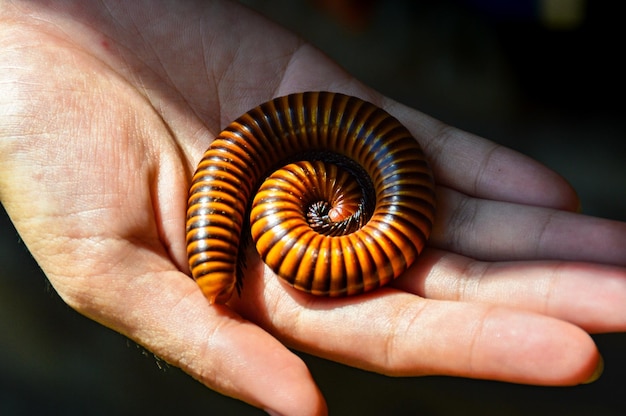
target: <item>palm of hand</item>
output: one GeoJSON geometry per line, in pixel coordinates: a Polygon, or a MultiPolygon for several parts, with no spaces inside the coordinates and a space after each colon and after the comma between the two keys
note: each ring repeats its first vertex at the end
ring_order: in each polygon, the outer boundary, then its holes
{"type": "Polygon", "coordinates": [[[369,370],[398,375],[446,374],[543,384],[571,384],[585,381],[593,374],[600,357],[585,331],[624,330],[626,323],[617,312],[626,296],[626,271],[618,267],[566,262],[569,258],[625,265],[615,244],[625,245],[626,226],[553,209],[576,207],[575,195],[559,177],[530,160],[479,138],[445,127],[430,118],[385,99],[357,83],[310,46],[231,4],[171,5],[172,10],[147,10],[136,4],[85,11],[78,2],[61,13],[39,5],[4,6],[19,24],[1,23],[9,35],[0,47],[9,51],[0,65],[20,67],[3,75],[17,86],[0,105],[3,116],[16,120],[3,139],[0,196],[22,236],[60,295],[77,310],[133,339],[215,389],[263,407],[288,411],[301,403],[311,403],[311,413],[323,410],[323,400],[303,363],[282,344],[369,370]],[[184,219],[189,178],[205,147],[225,124],[254,105],[278,95],[312,89],[337,91],[360,96],[387,108],[412,130],[430,155],[437,179],[440,210],[431,245],[418,264],[389,288],[351,299],[313,299],[286,288],[252,255],[243,293],[226,307],[210,307],[187,273],[184,239],[184,219]],[[263,43],[255,36],[243,36],[241,27],[275,41],[263,43]],[[591,239],[591,248],[583,251],[579,236],[591,239]],[[467,256],[495,262],[478,262],[467,256]]]}

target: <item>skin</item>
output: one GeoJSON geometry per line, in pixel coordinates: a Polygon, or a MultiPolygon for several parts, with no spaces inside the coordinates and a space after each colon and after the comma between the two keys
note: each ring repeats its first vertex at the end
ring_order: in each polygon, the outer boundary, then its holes
{"type": "Polygon", "coordinates": [[[326,414],[326,405],[305,364],[287,346],[364,369],[399,376],[439,374],[543,385],[576,385],[598,377],[602,361],[589,333],[626,330],[626,224],[577,214],[578,202],[575,192],[561,177],[529,158],[491,142],[453,128],[387,98],[359,83],[309,44],[234,3],[218,1],[0,1],[0,198],[21,236],[63,300],[83,314],[129,337],[211,388],[276,414],[326,414]],[[340,299],[313,298],[284,286],[251,252],[242,295],[224,306],[210,306],[188,274],[184,236],[186,202],[189,179],[208,144],[228,122],[254,106],[277,96],[305,90],[331,90],[359,96],[384,108],[401,120],[422,144],[432,164],[437,183],[439,211],[430,245],[417,264],[391,286],[359,297],[340,299]]]}

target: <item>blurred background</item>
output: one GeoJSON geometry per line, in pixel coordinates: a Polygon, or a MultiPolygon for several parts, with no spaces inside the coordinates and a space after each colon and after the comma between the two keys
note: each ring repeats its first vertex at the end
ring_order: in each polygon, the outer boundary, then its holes
{"type": "MultiPolygon", "coordinates": [[[[626,121],[624,115],[624,22],[616,2],[573,0],[386,0],[245,0],[245,4],[303,36],[367,84],[389,96],[455,126],[516,149],[548,165],[569,180],[580,193],[584,213],[626,221],[626,121]]],[[[176,368],[170,367],[122,336],[83,317],[66,306],[49,285],[2,210],[0,214],[0,415],[45,415],[224,414],[251,415],[264,413],[208,390],[176,368]]],[[[550,388],[442,377],[390,378],[357,370],[302,354],[326,397],[333,415],[448,415],[452,414],[509,415],[546,415],[555,413],[573,415],[626,415],[626,334],[594,335],[607,365],[602,379],[592,385],[566,388],[550,388]]]]}

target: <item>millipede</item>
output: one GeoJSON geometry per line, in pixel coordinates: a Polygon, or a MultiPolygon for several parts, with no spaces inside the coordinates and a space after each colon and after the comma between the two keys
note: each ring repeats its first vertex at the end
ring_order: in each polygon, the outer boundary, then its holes
{"type": "Polygon", "coordinates": [[[255,107],[228,125],[210,144],[198,165],[190,186],[186,224],[187,251],[191,273],[210,303],[227,303],[234,290],[242,288],[246,244],[252,242],[263,260],[286,283],[304,292],[321,296],[346,296],[366,292],[387,284],[401,274],[414,262],[425,246],[430,234],[435,214],[434,180],[429,165],[420,144],[397,119],[373,104],[355,97],[329,92],[304,92],[279,97],[255,107]]]}

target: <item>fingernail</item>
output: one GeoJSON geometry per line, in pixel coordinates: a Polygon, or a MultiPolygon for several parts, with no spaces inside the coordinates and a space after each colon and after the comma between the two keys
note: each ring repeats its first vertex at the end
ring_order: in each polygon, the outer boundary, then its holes
{"type": "Polygon", "coordinates": [[[602,356],[599,357],[598,363],[595,370],[589,379],[588,379],[584,382],[581,384],[589,384],[594,382],[598,380],[602,374],[604,369],[604,362],[602,356]]]}

